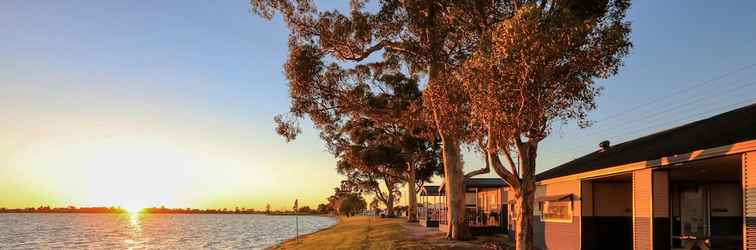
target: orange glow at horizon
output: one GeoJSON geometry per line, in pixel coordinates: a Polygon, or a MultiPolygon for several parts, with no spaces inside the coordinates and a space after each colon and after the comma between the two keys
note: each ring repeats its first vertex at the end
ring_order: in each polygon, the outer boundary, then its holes
{"type": "MultiPolygon", "coordinates": [[[[34,84],[0,85],[1,100],[0,113],[9,118],[0,123],[0,207],[17,208],[46,206],[67,207],[119,206],[131,210],[147,207],[194,208],[243,208],[264,209],[267,203],[275,210],[291,208],[294,199],[299,199],[301,206],[314,207],[325,201],[342,178],[334,171],[335,161],[324,149],[315,131],[306,131],[296,142],[287,143],[275,133],[268,114],[264,121],[231,119],[218,115],[216,109],[209,113],[186,106],[185,100],[168,92],[151,89],[152,84],[139,88],[139,81],[135,80],[125,88],[112,88],[98,85],[90,86],[85,91],[74,84],[44,88],[34,84]]],[[[39,74],[43,82],[87,82],[93,80],[56,74],[39,74]]]]}
{"type": "Polygon", "coordinates": [[[289,201],[298,198],[311,207],[324,202],[328,193],[305,196],[308,189],[301,186],[312,184],[325,187],[330,191],[333,184],[329,182],[324,183],[300,181],[298,186],[275,181],[277,176],[285,176],[290,171],[280,171],[276,173],[249,164],[262,162],[234,152],[225,152],[200,144],[176,140],[159,135],[139,134],[98,136],[74,135],[68,136],[49,137],[27,145],[21,150],[16,150],[9,158],[9,167],[0,170],[17,174],[15,183],[0,183],[0,190],[11,188],[26,188],[27,192],[11,192],[0,200],[0,207],[23,207],[47,205],[54,206],[118,206],[133,214],[144,208],[164,206],[174,208],[230,208],[239,207],[261,209],[269,202],[274,209],[290,208],[289,201]],[[29,193],[41,195],[29,199],[29,193]],[[265,191],[278,188],[281,192],[265,191]],[[297,190],[298,194],[291,191],[292,186],[297,190]]]}

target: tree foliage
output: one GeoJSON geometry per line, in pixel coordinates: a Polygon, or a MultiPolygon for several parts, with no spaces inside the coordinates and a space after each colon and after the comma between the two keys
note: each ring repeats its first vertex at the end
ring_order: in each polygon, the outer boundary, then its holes
{"type": "Polygon", "coordinates": [[[493,168],[514,190],[519,214],[523,215],[517,222],[517,249],[532,249],[532,207],[535,189],[535,175],[538,143],[548,136],[554,123],[576,120],[580,126],[588,126],[587,113],[596,107],[595,98],[602,89],[594,84],[595,78],[607,78],[616,74],[631,46],[629,39],[630,25],[624,18],[629,4],[626,0],[611,1],[584,1],[580,4],[565,2],[526,3],[519,6],[513,17],[491,29],[489,40],[456,71],[456,77],[462,84],[468,102],[470,125],[478,129],[467,138],[471,141],[476,141],[480,151],[485,153],[488,166],[493,168]]]}
{"type": "Polygon", "coordinates": [[[444,94],[446,83],[452,80],[452,69],[460,65],[475,51],[483,34],[489,27],[511,16],[515,3],[503,0],[479,1],[381,0],[377,10],[368,12],[365,8],[366,1],[350,1],[351,11],[347,14],[336,11],[318,11],[310,1],[268,0],[250,0],[253,13],[269,19],[280,13],[290,30],[289,57],[284,68],[290,86],[291,104],[290,114],[277,117],[278,131],[288,139],[293,139],[299,133],[298,118],[309,117],[320,130],[327,133],[333,129],[330,125],[342,122],[339,117],[356,106],[348,93],[367,90],[370,80],[388,74],[403,73],[416,80],[427,79],[425,107],[429,107],[425,117],[430,120],[438,138],[442,140],[442,154],[444,161],[445,182],[449,193],[449,237],[455,239],[466,239],[470,237],[464,218],[464,191],[459,137],[464,134],[467,128],[456,113],[446,111],[458,107],[464,111],[466,106],[445,105],[442,99],[455,95],[457,88],[450,88],[453,95],[444,94]]]}
{"type": "Polygon", "coordinates": [[[330,214],[328,213],[334,212],[333,208],[328,205],[329,204],[322,203],[317,205],[317,213],[322,214],[330,214]]]}
{"type": "Polygon", "coordinates": [[[339,215],[347,216],[351,216],[365,210],[367,205],[364,199],[360,193],[349,190],[350,189],[343,184],[339,187],[334,188],[334,194],[327,198],[329,204],[322,204],[322,208],[319,204],[318,211],[324,211],[333,212],[339,215]]]}
{"type": "MultiPolygon", "coordinates": [[[[404,75],[408,79],[423,82],[422,115],[400,116],[402,120],[423,118],[424,124],[432,129],[429,138],[440,139],[448,202],[449,239],[468,239],[470,235],[466,227],[464,201],[464,179],[493,169],[520,192],[521,201],[532,201],[537,144],[549,134],[552,122],[574,120],[587,125],[586,113],[595,108],[595,97],[601,89],[593,85],[593,78],[606,78],[616,73],[631,45],[629,41],[629,24],[624,19],[630,2],[626,0],[577,0],[573,1],[525,0],[382,0],[374,10],[366,10],[366,0],[352,0],[349,14],[338,11],[320,11],[309,0],[251,0],[252,12],[269,19],[280,14],[290,30],[288,59],[284,69],[290,88],[291,104],[289,113],[276,117],[279,133],[291,141],[301,132],[297,121],[306,117],[311,119],[324,138],[338,138],[348,124],[366,118],[378,124],[395,117],[366,109],[366,93],[381,93],[381,78],[393,75],[404,75]],[[465,144],[475,146],[486,155],[486,168],[464,175],[460,148],[465,144]],[[505,158],[511,169],[505,169],[499,157],[505,158]]],[[[532,227],[520,230],[531,235],[529,239],[518,239],[518,249],[531,249],[532,227]]],[[[530,214],[531,207],[523,206],[519,214],[530,214]]],[[[358,155],[373,151],[363,147],[358,155]]],[[[335,151],[335,144],[329,143],[329,149],[335,151]]]]}
{"type": "Polygon", "coordinates": [[[386,75],[381,78],[380,93],[363,92],[363,96],[359,97],[364,108],[358,112],[352,112],[344,121],[343,126],[322,134],[330,146],[331,150],[338,159],[337,168],[338,172],[347,177],[346,183],[357,190],[375,195],[388,209],[390,215],[401,194],[398,188],[399,183],[407,183],[409,196],[413,196],[420,185],[429,180],[438,169],[437,143],[424,139],[421,134],[428,133],[429,129],[413,120],[417,113],[413,107],[419,106],[420,92],[415,81],[405,78],[400,75],[386,75]],[[383,181],[385,185],[381,187],[378,181],[383,181]]]}

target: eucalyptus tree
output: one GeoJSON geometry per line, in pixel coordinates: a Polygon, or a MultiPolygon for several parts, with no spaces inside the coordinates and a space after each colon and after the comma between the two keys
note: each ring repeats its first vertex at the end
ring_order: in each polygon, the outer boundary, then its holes
{"type": "MultiPolygon", "coordinates": [[[[348,178],[345,182],[357,190],[373,194],[377,200],[381,201],[388,210],[390,216],[394,215],[394,205],[401,195],[397,185],[404,183],[407,188],[408,200],[408,221],[417,221],[416,213],[417,205],[416,195],[423,183],[428,182],[433,175],[439,171],[439,164],[436,144],[422,139],[406,135],[398,135],[381,129],[361,127],[359,133],[369,133],[370,138],[350,137],[350,143],[342,146],[338,154],[339,160],[337,166],[338,172],[348,178]],[[383,186],[378,182],[383,182],[383,186]]],[[[363,119],[362,124],[371,122],[363,119]]]]}
{"type": "Polygon", "coordinates": [[[423,117],[422,93],[416,80],[408,78],[401,74],[388,74],[380,76],[378,80],[381,84],[375,85],[381,89],[376,94],[368,93],[362,98],[367,109],[361,114],[372,121],[374,139],[379,140],[381,145],[394,150],[393,154],[397,157],[404,171],[400,177],[407,188],[408,204],[408,221],[413,222],[417,221],[417,194],[424,183],[429,182],[431,177],[440,172],[441,167],[439,159],[439,142],[432,127],[427,125],[423,117]]]}
{"type": "MultiPolygon", "coordinates": [[[[344,215],[348,217],[362,211],[366,208],[366,203],[364,199],[360,193],[354,190],[346,183],[343,181],[339,187],[334,188],[334,194],[327,198],[328,202],[328,205],[322,204],[325,207],[322,209],[333,211],[340,215],[344,215]]],[[[321,206],[319,206],[319,210],[321,210],[321,206]]]]}
{"type": "Polygon", "coordinates": [[[362,190],[376,195],[378,200],[382,201],[389,210],[389,214],[393,215],[394,203],[401,193],[396,190],[398,184],[405,183],[408,190],[410,212],[408,217],[408,221],[416,221],[416,209],[417,205],[416,194],[421,185],[429,180],[439,168],[437,139],[428,140],[425,136],[432,131],[417,118],[421,104],[421,93],[416,81],[399,74],[381,76],[374,86],[381,90],[375,93],[368,91],[354,91],[361,94],[351,98],[361,100],[363,109],[351,112],[341,125],[330,125],[336,129],[324,131],[321,135],[328,143],[330,149],[339,160],[337,168],[341,174],[347,176],[349,181],[362,190]],[[378,184],[378,180],[384,181],[386,193],[384,193],[378,184]]]}
{"type": "Polygon", "coordinates": [[[399,198],[401,194],[398,189],[398,185],[402,182],[402,177],[405,170],[403,166],[399,148],[389,146],[385,144],[387,139],[383,131],[372,126],[372,121],[365,119],[360,119],[356,121],[349,122],[347,126],[350,136],[343,140],[334,146],[338,159],[337,171],[348,178],[343,182],[348,184],[353,190],[372,194],[375,198],[383,203],[387,209],[389,218],[394,216],[394,204],[399,198]],[[386,192],[382,190],[380,182],[383,182],[386,192]]]}
{"type": "Polygon", "coordinates": [[[431,177],[441,173],[443,167],[440,162],[439,155],[440,145],[437,140],[428,140],[411,136],[405,136],[403,142],[404,146],[402,147],[405,157],[405,163],[407,167],[405,183],[407,187],[408,197],[408,222],[417,222],[417,210],[418,206],[417,199],[417,195],[424,184],[431,181],[431,177]]]}
{"type": "Polygon", "coordinates": [[[607,78],[616,74],[632,45],[630,41],[630,23],[624,19],[630,4],[625,0],[579,1],[582,5],[567,1],[546,1],[519,5],[513,17],[488,31],[490,41],[478,51],[457,70],[457,79],[464,84],[466,96],[469,102],[471,123],[479,128],[472,137],[479,142],[480,150],[486,153],[487,164],[514,189],[516,200],[516,249],[533,249],[533,229],[532,225],[537,151],[539,143],[550,134],[552,123],[576,120],[581,127],[589,125],[586,114],[596,107],[595,98],[602,89],[594,84],[595,78],[607,78]]]}
{"type": "Polygon", "coordinates": [[[382,0],[372,12],[365,8],[367,1],[350,0],[351,9],[348,14],[337,11],[319,11],[310,0],[250,0],[252,12],[270,20],[278,12],[290,30],[288,59],[284,67],[290,88],[291,102],[290,114],[275,118],[279,124],[278,132],[291,141],[300,131],[297,120],[308,116],[321,131],[335,130],[329,124],[340,123],[339,117],[355,107],[354,99],[346,98],[344,94],[353,90],[355,85],[363,84],[366,77],[402,72],[414,79],[423,80],[426,87],[423,93],[427,120],[435,132],[434,138],[440,139],[447,195],[449,228],[447,237],[453,239],[469,239],[471,235],[465,221],[464,179],[461,147],[469,133],[468,118],[469,106],[461,93],[461,83],[455,81],[452,72],[476,51],[482,37],[494,25],[512,16],[516,3],[509,0],[486,0],[466,1],[444,0],[382,0]]]}
{"type": "Polygon", "coordinates": [[[367,203],[361,195],[357,193],[351,193],[344,196],[340,201],[338,210],[340,214],[349,217],[357,214],[363,211],[367,208],[367,203]]]}

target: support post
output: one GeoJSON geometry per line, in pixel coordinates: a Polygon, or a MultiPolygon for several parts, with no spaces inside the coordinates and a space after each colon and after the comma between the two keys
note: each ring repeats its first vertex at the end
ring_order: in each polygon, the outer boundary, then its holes
{"type": "Polygon", "coordinates": [[[632,202],[633,206],[632,220],[633,234],[633,250],[649,250],[653,249],[653,205],[653,197],[652,193],[653,177],[651,169],[641,169],[633,172],[632,182],[633,200],[632,202]]]}
{"type": "Polygon", "coordinates": [[[653,190],[652,194],[653,218],[652,222],[653,244],[654,249],[671,249],[671,231],[670,208],[669,199],[670,201],[669,189],[669,171],[653,171],[653,181],[652,186],[653,190]]]}

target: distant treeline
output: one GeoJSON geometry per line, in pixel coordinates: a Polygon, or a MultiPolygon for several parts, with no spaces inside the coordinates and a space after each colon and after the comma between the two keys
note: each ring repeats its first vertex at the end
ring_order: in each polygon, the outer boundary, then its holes
{"type": "MultiPolygon", "coordinates": [[[[207,209],[185,208],[177,208],[155,207],[142,209],[141,212],[159,214],[263,214],[278,215],[301,214],[322,214],[316,210],[313,210],[306,206],[299,208],[297,212],[293,211],[274,211],[268,210],[264,211],[260,211],[253,209],[240,208],[230,209],[225,208],[221,209],[207,209]]],[[[17,208],[0,208],[0,213],[125,213],[129,211],[119,207],[76,207],[72,206],[64,207],[59,207],[39,206],[41,207],[17,208]]]]}
{"type": "Polygon", "coordinates": [[[305,206],[306,207],[299,208],[297,212],[290,210],[278,210],[274,211],[270,210],[263,211],[252,209],[241,208],[229,209],[225,208],[221,209],[205,209],[183,208],[167,208],[163,207],[157,208],[148,208],[141,210],[146,213],[165,214],[263,214],[278,215],[301,214],[320,214],[318,211],[310,209],[309,207],[305,206]]]}
{"type": "Polygon", "coordinates": [[[59,207],[39,206],[41,207],[19,208],[0,208],[0,213],[123,213],[128,212],[124,209],[119,207],[76,207],[72,206],[64,207],[59,207]]]}

